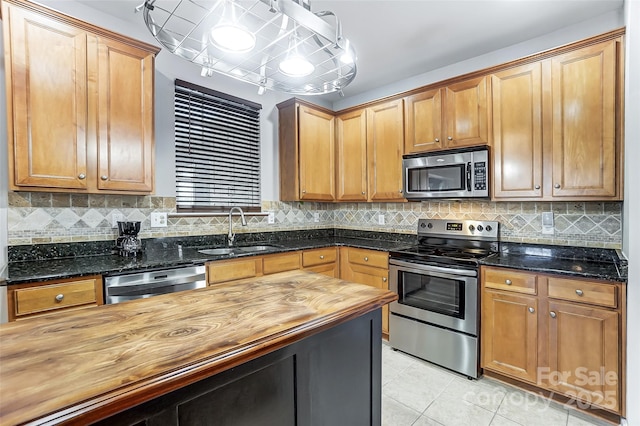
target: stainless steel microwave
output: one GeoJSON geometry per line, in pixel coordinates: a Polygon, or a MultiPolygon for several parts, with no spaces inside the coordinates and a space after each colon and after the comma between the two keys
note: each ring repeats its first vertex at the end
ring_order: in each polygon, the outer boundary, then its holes
{"type": "Polygon", "coordinates": [[[490,182],[489,163],[489,156],[488,147],[482,147],[415,154],[403,156],[403,189],[404,197],[409,200],[424,200],[442,198],[454,199],[463,198],[488,198],[490,182]]]}

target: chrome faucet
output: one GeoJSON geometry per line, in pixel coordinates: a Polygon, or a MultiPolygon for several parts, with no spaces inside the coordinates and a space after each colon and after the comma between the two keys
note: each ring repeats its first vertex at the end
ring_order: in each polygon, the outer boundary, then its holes
{"type": "Polygon", "coordinates": [[[232,247],[235,239],[235,235],[232,230],[232,213],[236,210],[240,213],[242,226],[247,226],[247,222],[246,222],[243,210],[239,207],[232,207],[229,211],[229,224],[228,241],[228,245],[232,247]]]}

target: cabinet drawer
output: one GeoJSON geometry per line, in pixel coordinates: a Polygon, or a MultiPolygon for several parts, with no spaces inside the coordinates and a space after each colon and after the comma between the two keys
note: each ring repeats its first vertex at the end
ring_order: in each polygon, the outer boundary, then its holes
{"type": "Polygon", "coordinates": [[[293,270],[300,269],[300,252],[296,252],[292,253],[278,254],[270,256],[265,256],[263,259],[263,273],[264,275],[293,270]]]}
{"type": "Polygon", "coordinates": [[[305,267],[323,264],[331,263],[335,263],[337,258],[337,250],[334,246],[329,248],[324,248],[304,251],[302,254],[302,263],[303,267],[305,267]]]}
{"type": "Polygon", "coordinates": [[[533,295],[537,294],[537,284],[538,278],[536,274],[521,272],[505,269],[493,269],[485,268],[483,276],[485,288],[489,288],[509,291],[533,295]]]}
{"type": "Polygon", "coordinates": [[[368,266],[382,268],[388,268],[388,260],[389,256],[387,252],[383,252],[379,251],[362,249],[353,248],[349,248],[348,253],[348,259],[350,263],[353,263],[368,266]]]}
{"type": "Polygon", "coordinates": [[[548,297],[565,300],[598,305],[606,307],[617,308],[616,286],[613,284],[608,284],[595,282],[548,277],[548,297]]]}
{"type": "Polygon", "coordinates": [[[212,262],[207,265],[207,280],[208,284],[212,284],[241,279],[255,277],[257,274],[258,269],[255,265],[262,259],[253,257],[249,259],[242,259],[230,261],[212,262]]]}
{"type": "Polygon", "coordinates": [[[71,307],[90,304],[97,304],[96,285],[96,279],[85,280],[65,283],[20,289],[15,290],[15,315],[19,316],[61,309],[71,307]]]}

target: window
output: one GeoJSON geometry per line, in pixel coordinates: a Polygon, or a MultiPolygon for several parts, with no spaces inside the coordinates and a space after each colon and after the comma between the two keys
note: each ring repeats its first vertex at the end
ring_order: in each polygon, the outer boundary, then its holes
{"type": "Polygon", "coordinates": [[[248,211],[259,211],[261,206],[260,193],[260,105],[179,80],[175,80],[175,148],[176,170],[176,202],[178,211],[224,211],[233,206],[238,206],[248,211]]]}

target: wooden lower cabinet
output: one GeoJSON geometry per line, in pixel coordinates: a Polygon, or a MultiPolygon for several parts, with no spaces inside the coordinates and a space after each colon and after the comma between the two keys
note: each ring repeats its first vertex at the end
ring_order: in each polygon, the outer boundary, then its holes
{"type": "Polygon", "coordinates": [[[588,406],[624,416],[624,376],[625,284],[621,283],[562,277],[554,275],[530,273],[502,268],[482,267],[482,303],[481,366],[486,372],[495,373],[559,394],[576,403],[579,407],[588,406]],[[536,290],[531,294],[522,294],[523,289],[536,290]],[[503,285],[507,279],[511,284],[503,285]],[[530,283],[525,286],[515,284],[530,283]]]}
{"type": "Polygon", "coordinates": [[[262,260],[262,271],[263,275],[300,269],[301,265],[300,256],[300,251],[285,253],[264,256],[262,260]]]}
{"type": "Polygon", "coordinates": [[[302,254],[302,265],[304,270],[315,272],[336,278],[340,278],[338,256],[338,247],[328,247],[324,248],[309,250],[305,250],[302,254]]]}
{"type": "Polygon", "coordinates": [[[227,260],[208,262],[206,270],[206,279],[208,285],[223,283],[227,283],[233,281],[242,279],[255,277],[261,275],[262,269],[262,257],[251,257],[227,260]]]}
{"type": "MultiPolygon", "coordinates": [[[[348,247],[342,247],[340,250],[340,277],[345,280],[363,284],[383,289],[388,289],[388,279],[389,275],[388,260],[389,254],[385,252],[348,247]]],[[[383,316],[382,321],[382,331],[384,335],[388,336],[389,330],[389,316],[388,305],[384,305],[382,312],[383,316]]]]}
{"type": "Polygon", "coordinates": [[[39,316],[49,315],[65,311],[95,306],[103,304],[103,289],[101,276],[89,276],[80,278],[57,280],[45,283],[32,283],[13,286],[8,289],[9,321],[14,321],[39,316]]]}
{"type": "Polygon", "coordinates": [[[482,361],[483,367],[535,384],[537,375],[538,320],[537,315],[537,298],[518,294],[510,294],[492,291],[487,291],[483,294],[482,311],[482,361]]]}

